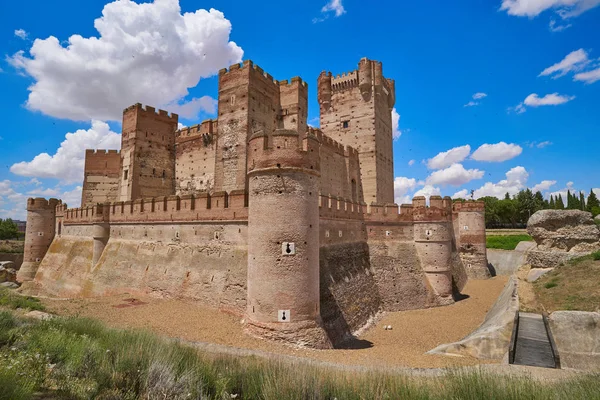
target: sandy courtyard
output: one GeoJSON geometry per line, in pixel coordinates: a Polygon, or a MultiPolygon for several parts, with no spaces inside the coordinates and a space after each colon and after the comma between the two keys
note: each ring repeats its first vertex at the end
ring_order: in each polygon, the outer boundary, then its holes
{"type": "Polygon", "coordinates": [[[355,349],[331,350],[294,349],[283,345],[254,338],[244,334],[240,317],[234,316],[187,301],[136,296],[136,301],[132,304],[128,295],[100,298],[65,300],[43,300],[49,311],[62,315],[72,315],[95,318],[117,328],[144,328],[165,336],[196,342],[207,342],[239,348],[258,350],[335,363],[379,367],[412,367],[425,368],[473,365],[482,361],[470,358],[427,355],[423,354],[440,344],[457,341],[478,327],[502,290],[508,278],[503,276],[498,276],[488,280],[470,280],[462,292],[468,297],[450,306],[419,310],[386,313],[376,324],[359,337],[355,349]],[[391,325],[393,330],[384,330],[384,325],[391,325]]]}

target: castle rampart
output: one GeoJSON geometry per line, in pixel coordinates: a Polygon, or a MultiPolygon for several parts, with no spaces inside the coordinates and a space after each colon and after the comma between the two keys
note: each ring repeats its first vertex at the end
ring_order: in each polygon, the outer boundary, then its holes
{"type": "Polygon", "coordinates": [[[394,81],[384,77],[381,63],[362,58],[357,70],[334,77],[324,72],[317,79],[322,129],[307,127],[308,86],[300,77],[278,81],[249,60],[219,72],[218,118],[177,130],[178,116],[137,103],[123,111],[122,151],[87,151],[82,207],[70,209],[55,200],[29,199],[28,208],[28,231],[25,250],[29,266],[22,270],[41,292],[62,297],[87,297],[127,293],[191,299],[244,317],[247,331],[261,337],[309,347],[337,347],[381,311],[396,311],[444,305],[453,302],[453,290],[462,290],[469,268],[471,277],[485,268],[485,236],[483,203],[452,203],[452,199],[432,196],[427,205],[424,197],[415,197],[411,204],[393,204],[391,112],[395,99],[394,81]]]}

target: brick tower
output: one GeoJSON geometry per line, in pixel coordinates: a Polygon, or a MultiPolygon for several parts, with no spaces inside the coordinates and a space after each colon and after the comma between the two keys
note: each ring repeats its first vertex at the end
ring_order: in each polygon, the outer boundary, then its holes
{"type": "Polygon", "coordinates": [[[178,124],[178,114],[169,115],[165,110],[158,110],[157,114],[154,108],[149,106],[144,107],[138,103],[123,110],[121,157],[121,175],[119,181],[118,198],[121,202],[151,197],[175,195],[175,134],[178,124]]]}
{"type": "Polygon", "coordinates": [[[222,191],[247,190],[247,142],[255,132],[272,132],[279,128],[292,129],[303,135],[307,129],[308,89],[306,83],[297,77],[279,82],[248,59],[242,65],[236,64],[219,71],[218,129],[215,166],[215,179],[214,190],[218,192],[222,191]]]}
{"type": "Polygon", "coordinates": [[[40,264],[54,239],[56,226],[55,221],[56,207],[59,203],[59,200],[52,198],[48,200],[41,198],[29,198],[27,201],[27,225],[25,237],[24,252],[24,260],[21,267],[18,272],[17,279],[20,283],[33,280],[40,264]]]}
{"type": "Polygon", "coordinates": [[[383,77],[382,63],[364,58],[359,61],[358,70],[333,77],[331,73],[323,71],[318,79],[318,99],[320,106],[320,123],[323,133],[343,144],[351,146],[358,150],[359,154],[364,200],[367,204],[376,203],[394,203],[393,178],[392,124],[391,112],[395,102],[395,81],[383,77]]]}
{"type": "Polygon", "coordinates": [[[298,345],[320,348],[331,346],[321,322],[320,312],[319,259],[319,216],[318,193],[320,172],[319,163],[319,142],[314,135],[307,135],[303,141],[295,130],[278,129],[271,134],[260,132],[254,134],[249,142],[248,164],[249,192],[248,229],[253,233],[248,235],[247,330],[255,335],[298,345]]]}

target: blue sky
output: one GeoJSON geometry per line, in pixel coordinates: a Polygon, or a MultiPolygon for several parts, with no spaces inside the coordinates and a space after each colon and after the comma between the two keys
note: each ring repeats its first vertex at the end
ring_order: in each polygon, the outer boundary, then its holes
{"type": "Polygon", "coordinates": [[[417,194],[463,195],[475,189],[475,195],[502,195],[528,187],[541,190],[545,195],[562,191],[600,188],[598,147],[600,131],[600,0],[504,0],[441,2],[380,1],[376,3],[354,0],[317,0],[290,2],[244,2],[229,0],[84,1],[60,0],[49,2],[0,2],[0,112],[3,120],[0,143],[0,217],[24,218],[25,199],[30,196],[61,197],[74,207],[79,204],[84,148],[118,148],[120,141],[120,110],[137,101],[178,112],[185,126],[216,115],[217,70],[240,59],[251,59],[279,80],[299,75],[309,83],[309,119],[317,126],[316,78],[323,69],[338,73],[355,69],[361,56],[382,61],[385,75],[396,80],[396,113],[400,116],[394,148],[396,198],[399,203],[417,194]]]}

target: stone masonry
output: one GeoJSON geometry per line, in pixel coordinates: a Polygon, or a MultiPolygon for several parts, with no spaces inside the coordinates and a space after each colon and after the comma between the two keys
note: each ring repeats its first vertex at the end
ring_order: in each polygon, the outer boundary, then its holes
{"type": "Polygon", "coordinates": [[[59,200],[29,199],[24,268],[18,278],[29,291],[64,297],[104,296],[126,292],[189,299],[245,317],[247,333],[296,345],[318,348],[339,347],[378,313],[451,304],[468,279],[489,277],[485,248],[484,205],[480,202],[453,203],[449,197],[414,198],[412,204],[394,205],[391,112],[395,99],[394,81],[383,77],[381,62],[361,59],[358,70],[336,77],[323,72],[318,79],[322,130],[307,127],[308,85],[298,77],[278,82],[249,60],[219,71],[218,118],[178,130],[178,115],[139,104],[124,109],[121,152],[88,149],[81,208],[70,209],[59,200]]]}

